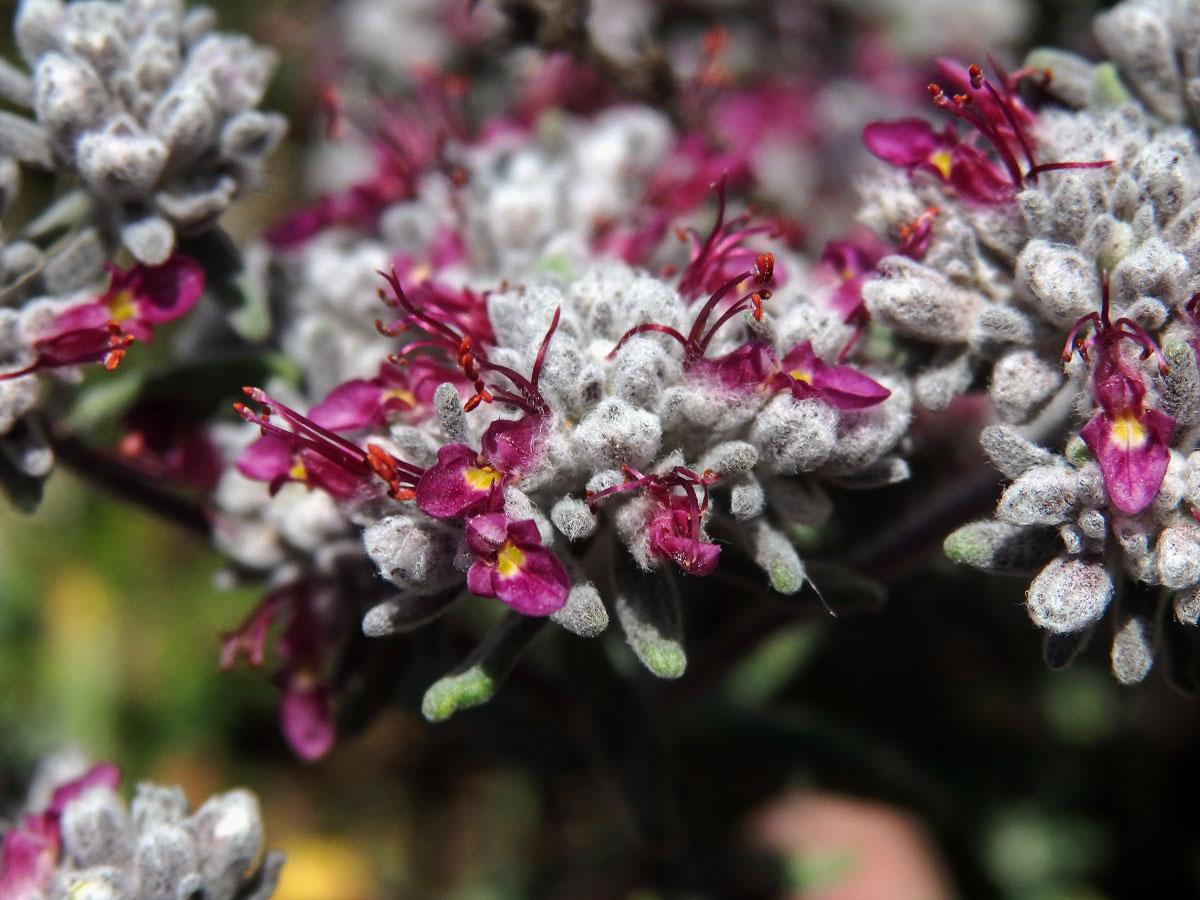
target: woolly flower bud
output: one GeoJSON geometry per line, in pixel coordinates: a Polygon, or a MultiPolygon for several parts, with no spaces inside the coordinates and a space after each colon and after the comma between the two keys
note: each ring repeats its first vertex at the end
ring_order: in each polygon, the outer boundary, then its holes
{"type": "Polygon", "coordinates": [[[1054,632],[1063,633],[1081,630],[1102,616],[1112,599],[1113,587],[1111,577],[1103,565],[1067,557],[1059,557],[1044,568],[1031,585],[1027,595],[1026,606],[1035,624],[1054,632]]]}
{"type": "Polygon", "coordinates": [[[997,511],[997,516],[1004,521],[1019,525],[1054,525],[1065,521],[1076,502],[1076,474],[1071,470],[1054,466],[1036,466],[1022,474],[1015,482],[1006,489],[997,511]]]}

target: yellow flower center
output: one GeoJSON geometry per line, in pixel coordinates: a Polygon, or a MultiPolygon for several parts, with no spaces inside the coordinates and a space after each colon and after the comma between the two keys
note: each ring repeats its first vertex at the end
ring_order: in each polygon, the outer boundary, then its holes
{"type": "Polygon", "coordinates": [[[510,578],[518,574],[525,560],[525,554],[511,541],[506,541],[497,554],[497,561],[496,566],[499,576],[503,578],[510,578]]]}
{"type": "Polygon", "coordinates": [[[382,396],[384,400],[398,399],[410,407],[416,407],[416,399],[414,394],[410,391],[400,388],[392,388],[384,391],[382,396]]]}
{"type": "Polygon", "coordinates": [[[503,475],[491,465],[480,467],[471,467],[464,470],[464,479],[470,488],[477,491],[484,491],[489,489],[502,479],[503,475]]]}
{"type": "Polygon", "coordinates": [[[812,375],[810,372],[799,370],[794,370],[790,372],[791,377],[796,380],[808,384],[812,384],[812,375]]]}
{"type": "Polygon", "coordinates": [[[942,149],[936,151],[930,155],[929,160],[938,170],[944,180],[948,181],[950,176],[951,160],[951,156],[948,150],[942,149]]]}
{"type": "Polygon", "coordinates": [[[134,317],[136,309],[131,292],[127,290],[122,290],[110,297],[106,302],[112,321],[124,321],[134,317]]]}
{"type": "Polygon", "coordinates": [[[1128,414],[1122,414],[1113,420],[1112,433],[1113,440],[1127,450],[1141,447],[1145,445],[1148,436],[1144,427],[1137,419],[1128,414]]]}
{"type": "Polygon", "coordinates": [[[293,479],[299,481],[305,481],[307,477],[307,471],[301,459],[297,456],[294,460],[293,464],[289,470],[289,476],[293,479]]]}

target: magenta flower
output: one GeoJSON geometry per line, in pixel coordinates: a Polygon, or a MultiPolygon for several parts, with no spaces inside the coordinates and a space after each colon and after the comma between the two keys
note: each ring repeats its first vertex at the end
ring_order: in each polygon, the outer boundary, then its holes
{"type": "Polygon", "coordinates": [[[1011,202],[1026,183],[1035,183],[1041,172],[1072,168],[1095,168],[1109,165],[1112,161],[1036,163],[1033,136],[1028,132],[1036,117],[1017,98],[1016,88],[1021,78],[1041,72],[1023,69],[1010,77],[1001,72],[999,88],[983,76],[979,66],[962,67],[958,62],[939,61],[939,76],[952,88],[949,96],[937,83],[927,86],[934,104],[966,123],[972,129],[965,140],[960,140],[950,124],[941,133],[919,118],[869,123],[863,130],[863,140],[869,151],[879,159],[913,173],[921,170],[948,184],[969,204],[992,206],[1011,202]],[[976,146],[977,140],[988,146],[993,156],[976,146]]]}
{"type": "Polygon", "coordinates": [[[236,466],[239,472],[250,479],[267,482],[272,497],[287,483],[296,482],[325,491],[337,499],[350,499],[362,487],[371,480],[370,473],[355,471],[330,460],[324,455],[306,446],[298,446],[297,441],[275,434],[265,434],[244,449],[237,459],[236,466]]]}
{"type": "Polygon", "coordinates": [[[445,445],[438,450],[438,462],[426,470],[417,483],[415,497],[418,507],[428,515],[440,519],[502,511],[504,487],[534,466],[540,453],[541,436],[546,423],[545,416],[527,415],[515,420],[499,419],[492,422],[482,436],[482,452],[477,453],[468,446],[457,443],[445,445]]]}
{"type": "Polygon", "coordinates": [[[833,240],[826,243],[819,262],[832,271],[839,280],[838,286],[829,301],[830,306],[843,315],[844,321],[849,322],[866,312],[861,296],[862,284],[875,272],[878,262],[885,256],[894,251],[869,230],[859,228],[847,240],[833,240]]]}
{"type": "MultiPolygon", "coordinates": [[[[678,290],[685,300],[692,301],[703,295],[718,292],[740,271],[748,270],[756,274],[760,258],[742,245],[746,238],[771,231],[767,225],[749,226],[751,215],[743,214],[725,222],[727,176],[723,174],[714,186],[718,197],[717,218],[707,236],[703,240],[693,228],[680,233],[692,244],[689,262],[681,274],[678,290]]],[[[772,256],[770,273],[774,277],[774,261],[772,256]]],[[[781,273],[776,280],[782,284],[783,278],[781,273]]],[[[742,280],[749,276],[741,275],[742,280]]]]}
{"type": "Polygon", "coordinates": [[[467,547],[476,558],[468,571],[467,584],[470,591],[478,596],[498,599],[524,615],[543,616],[555,612],[565,604],[570,588],[570,580],[565,568],[555,554],[543,546],[534,520],[512,521],[501,513],[493,512],[469,518],[466,523],[467,547]]]}
{"type": "Polygon", "coordinates": [[[311,206],[292,213],[267,231],[267,240],[279,249],[297,248],[325,229],[337,226],[350,226],[373,232],[383,211],[398,201],[415,196],[419,180],[432,169],[442,166],[457,180],[463,177],[443,156],[447,138],[462,136],[464,131],[458,106],[461,84],[458,79],[427,71],[418,74],[417,96],[413,103],[386,105],[370,110],[345,110],[335,91],[327,88],[322,99],[330,118],[329,133],[336,138],[348,127],[359,132],[376,156],[376,170],[370,177],[341,192],[324,194],[311,206]]]}
{"type": "Polygon", "coordinates": [[[202,293],[205,281],[204,270],[189,258],[176,254],[159,266],[135,265],[124,271],[109,265],[109,288],[96,300],[74,306],[60,313],[33,342],[34,362],[20,370],[0,375],[0,379],[14,378],[41,369],[101,362],[110,370],[115,369],[124,355],[125,349],[135,340],[151,342],[152,326],[174,320],[189,311],[202,293]]]}
{"type": "Polygon", "coordinates": [[[680,465],[663,475],[644,475],[631,467],[623,466],[625,482],[596,493],[588,493],[587,501],[591,506],[607,495],[642,488],[653,501],[653,508],[647,523],[649,548],[654,555],[673,562],[687,573],[702,576],[710,574],[717,566],[720,550],[718,545],[701,540],[703,518],[708,506],[708,486],[720,477],[707,471],[699,475],[680,465]],[[697,496],[697,488],[703,496],[697,496]]]}
{"type": "Polygon", "coordinates": [[[135,406],[124,418],[126,431],[114,449],[119,455],[153,479],[188,486],[210,489],[215,486],[225,468],[221,454],[208,431],[197,423],[194,411],[186,408],[172,398],[168,400],[148,400],[135,406]]]}
{"type": "MultiPolygon", "coordinates": [[[[418,301],[414,301],[405,291],[395,268],[384,276],[392,291],[392,297],[384,300],[390,305],[404,310],[405,315],[388,327],[376,322],[381,333],[393,337],[405,331],[410,324],[416,324],[427,333],[425,337],[403,347],[391,357],[402,364],[416,366],[424,357],[412,357],[415,351],[428,349],[439,350],[451,356],[474,393],[462,407],[469,412],[482,402],[490,403],[497,400],[522,411],[526,417],[543,418],[550,414],[550,407],[538,388],[541,370],[550,341],[560,322],[561,310],[557,309],[542,341],[528,378],[512,369],[488,360],[483,337],[468,330],[469,321],[453,309],[440,305],[426,306],[417,302],[429,299],[428,295],[417,294],[418,301]],[[484,373],[493,373],[503,376],[515,387],[515,391],[500,385],[485,383],[484,373]]],[[[534,426],[527,422],[532,441],[534,426]]],[[[491,336],[490,323],[487,327],[487,335],[491,336]]]]}
{"type": "Polygon", "coordinates": [[[1132,366],[1122,353],[1122,342],[1128,340],[1140,347],[1142,360],[1156,355],[1161,370],[1165,370],[1165,363],[1154,341],[1135,323],[1125,317],[1112,324],[1109,317],[1109,287],[1107,274],[1102,272],[1102,305],[1099,313],[1093,312],[1080,319],[1070,333],[1064,353],[1065,362],[1077,348],[1083,358],[1092,362],[1093,398],[1100,408],[1080,431],[1080,435],[1099,463],[1109,497],[1115,508],[1128,515],[1137,515],[1152,503],[1165,476],[1170,457],[1169,445],[1174,433],[1175,420],[1161,411],[1144,405],[1147,392],[1142,373],[1132,366]],[[1087,340],[1077,343],[1078,332],[1090,323],[1096,330],[1087,340]]]}
{"type": "Polygon", "coordinates": [[[828,303],[836,311],[842,314],[844,323],[854,327],[854,331],[837,355],[836,362],[840,363],[846,358],[865,330],[870,320],[870,314],[862,298],[863,285],[874,276],[878,263],[884,256],[894,253],[918,260],[924,255],[932,238],[933,221],[939,212],[937,206],[929,206],[911,223],[905,223],[899,228],[901,243],[893,249],[885,244],[871,232],[865,229],[857,230],[848,240],[827,242],[819,263],[833,271],[840,280],[828,303]]]}
{"type": "Polygon", "coordinates": [[[47,809],[42,812],[25,816],[20,825],[5,833],[0,851],[0,900],[40,900],[48,886],[57,863],[61,844],[60,820],[66,806],[90,788],[100,786],[116,789],[120,780],[120,771],[113,763],[103,763],[95,766],[79,778],[57,788],[47,809]]]}
{"type": "Polygon", "coordinates": [[[258,667],[264,663],[267,640],[272,626],[282,620],[287,620],[274,646],[282,665],[273,680],[283,693],[280,709],[280,728],[289,745],[300,758],[311,761],[325,755],[334,743],[336,731],[330,686],[322,673],[334,642],[333,630],[319,610],[315,584],[301,581],[287,584],[269,592],[237,630],[223,636],[220,663],[221,670],[229,670],[243,653],[251,666],[258,667]]]}
{"type": "Polygon", "coordinates": [[[445,445],[438,450],[436,463],[428,468],[417,482],[415,496],[418,507],[428,515],[440,519],[501,511],[503,507],[503,489],[512,477],[489,463],[486,457],[464,444],[454,443],[445,445]]]}
{"type": "Polygon", "coordinates": [[[257,414],[241,403],[234,404],[235,411],[245,420],[259,426],[263,436],[243,450],[236,463],[238,470],[248,478],[268,482],[273,495],[287,482],[294,481],[325,490],[336,498],[346,499],[369,486],[377,476],[388,485],[388,495],[396,499],[412,499],[414,487],[424,470],[393,457],[377,445],[369,444],[365,450],[333,432],[272,399],[258,388],[246,387],[244,393],[265,407],[265,412],[257,414]],[[270,418],[274,413],[292,427],[291,431],[273,424],[270,418]]]}
{"type": "MultiPolygon", "coordinates": [[[[623,225],[610,221],[595,222],[594,248],[598,253],[617,256],[634,265],[645,265],[674,220],[699,207],[715,185],[721,189],[728,181],[738,185],[746,183],[750,177],[745,155],[716,146],[708,136],[691,132],[681,135],[671,153],[648,183],[640,204],[640,212],[633,225],[623,225]]],[[[696,287],[695,297],[704,293],[704,285],[694,278],[688,288],[696,287]]],[[[739,218],[736,226],[745,225],[745,220],[739,218]]],[[[722,217],[724,199],[720,198],[722,217]]]]}
{"type": "Polygon", "coordinates": [[[410,387],[406,371],[384,361],[380,366],[378,375],[371,379],[356,379],[338,386],[322,401],[309,411],[308,418],[319,425],[332,431],[351,431],[369,427],[384,428],[396,413],[412,411],[417,406],[417,399],[410,387]]]}
{"type": "Polygon", "coordinates": [[[839,409],[850,410],[864,409],[882,402],[890,395],[891,391],[850,366],[838,365],[831,368],[816,356],[810,341],[806,340],[791,350],[780,363],[780,371],[770,380],[769,385],[774,390],[790,389],[796,399],[816,398],[839,409]]]}
{"type": "Polygon", "coordinates": [[[20,826],[5,833],[0,851],[0,897],[4,900],[40,900],[52,877],[59,854],[59,834],[57,822],[52,822],[46,814],[25,816],[20,826]]]}
{"type": "Polygon", "coordinates": [[[311,590],[302,590],[293,604],[287,625],[274,646],[283,664],[274,681],[283,692],[280,713],[281,729],[288,743],[300,758],[311,761],[324,756],[334,744],[336,731],[330,686],[322,673],[331,642],[331,634],[318,613],[311,590]]]}
{"type": "Polygon", "coordinates": [[[951,124],[939,133],[923,119],[908,118],[896,121],[870,123],[863,129],[863,140],[869,151],[878,158],[892,165],[906,169],[909,174],[919,171],[932,175],[944,184],[952,185],[966,201],[979,205],[994,205],[1011,201],[1015,195],[1013,184],[986,154],[957,138],[951,124]]]}
{"type": "Polygon", "coordinates": [[[425,317],[436,319],[462,335],[469,335],[477,345],[494,343],[495,337],[487,310],[487,292],[478,293],[468,288],[456,289],[430,278],[433,272],[460,260],[464,252],[459,234],[444,229],[437,234],[427,248],[428,262],[419,264],[405,254],[398,255],[393,259],[392,277],[410,283],[405,299],[421,310],[422,316],[414,316],[405,305],[396,298],[382,297],[386,305],[404,310],[404,314],[392,324],[381,329],[385,335],[394,336],[414,323],[422,327],[426,324],[425,317]]]}

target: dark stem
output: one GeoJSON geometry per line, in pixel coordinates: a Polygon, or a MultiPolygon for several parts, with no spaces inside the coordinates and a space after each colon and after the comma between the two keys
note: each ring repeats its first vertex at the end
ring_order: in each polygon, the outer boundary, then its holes
{"type": "Polygon", "coordinates": [[[205,538],[209,536],[210,526],[208,518],[196,502],[154,483],[144,472],[108,454],[91,447],[72,435],[52,434],[50,440],[57,460],[81,478],[134,505],[205,538]]]}

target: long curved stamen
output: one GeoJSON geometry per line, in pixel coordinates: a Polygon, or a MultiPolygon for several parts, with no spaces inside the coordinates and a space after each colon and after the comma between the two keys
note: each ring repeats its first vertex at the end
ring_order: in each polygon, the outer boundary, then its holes
{"type": "Polygon", "coordinates": [[[391,288],[395,299],[394,303],[384,298],[388,305],[399,306],[409,314],[409,318],[420,323],[423,328],[431,333],[442,337],[453,344],[457,344],[462,340],[462,336],[441,321],[415,306],[404,291],[394,266],[389,274],[377,269],[377,273],[383,277],[391,288]]]}
{"type": "Polygon", "coordinates": [[[738,275],[721,285],[705,304],[697,315],[688,336],[687,343],[688,347],[696,346],[700,339],[709,315],[719,302],[731,291],[740,284],[752,277],[753,271],[746,271],[738,275]]]}
{"type": "Polygon", "coordinates": [[[1167,374],[1168,369],[1164,355],[1153,339],[1142,327],[1132,320],[1124,317],[1116,321],[1114,330],[1123,337],[1131,339],[1142,348],[1141,359],[1145,360],[1154,355],[1157,362],[1160,374],[1167,374]]]}
{"type": "Polygon", "coordinates": [[[718,181],[714,186],[718,196],[718,208],[715,222],[707,237],[688,266],[679,286],[680,293],[686,297],[695,293],[699,290],[702,277],[715,245],[722,235],[726,206],[726,191],[727,173],[723,173],[718,181]]]}
{"type": "MultiPolygon", "coordinates": [[[[1010,95],[1002,95],[988,80],[983,77],[981,69],[977,66],[970,66],[969,73],[972,86],[977,90],[982,87],[991,95],[998,105],[1016,140],[1032,172],[1036,165],[1031,148],[1024,134],[1024,130],[1017,122],[1011,107],[1012,100],[1010,95]]],[[[995,60],[991,58],[991,64],[997,69],[995,60]]]]}
{"type": "Polygon", "coordinates": [[[1102,316],[1094,311],[1082,317],[1077,321],[1069,333],[1062,354],[1063,363],[1069,362],[1075,351],[1079,351],[1081,358],[1088,360],[1086,342],[1078,342],[1077,338],[1080,331],[1089,324],[1093,324],[1098,332],[1102,327],[1102,316]]]}
{"type": "Polygon", "coordinates": [[[721,315],[698,344],[699,350],[698,358],[703,355],[715,334],[726,322],[742,312],[753,309],[753,314],[756,321],[761,321],[763,314],[763,301],[770,299],[772,295],[770,291],[763,290],[753,292],[741,298],[721,315]]]}
{"type": "Polygon", "coordinates": [[[625,332],[611,351],[607,354],[606,359],[612,359],[626,342],[635,335],[650,332],[663,333],[676,340],[686,348],[689,344],[689,339],[673,328],[655,323],[647,323],[633,327],[625,332]]]}
{"type": "Polygon", "coordinates": [[[551,409],[537,387],[550,341],[559,326],[561,315],[561,306],[555,312],[551,323],[541,343],[528,379],[513,369],[481,359],[477,362],[481,369],[498,373],[509,379],[521,393],[520,398],[511,392],[493,385],[490,386],[495,398],[523,409],[527,412],[537,415],[547,415],[551,409]]]}
{"type": "Polygon", "coordinates": [[[637,470],[630,466],[623,464],[621,468],[625,481],[621,483],[597,492],[586,491],[586,500],[589,505],[593,505],[600,499],[609,495],[634,489],[653,482],[658,477],[653,475],[644,475],[637,470]]]}
{"type": "Polygon", "coordinates": [[[938,107],[965,121],[990,143],[1007,171],[1014,186],[1019,189],[1023,182],[1019,163],[1006,143],[986,117],[976,111],[972,106],[970,95],[956,95],[953,99],[948,98],[938,84],[930,83],[928,90],[933,101],[938,107]]]}
{"type": "Polygon", "coordinates": [[[530,382],[533,389],[536,393],[542,368],[551,338],[557,329],[560,321],[561,313],[561,306],[556,309],[550,326],[541,344],[533,366],[531,372],[530,382]]]}

